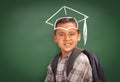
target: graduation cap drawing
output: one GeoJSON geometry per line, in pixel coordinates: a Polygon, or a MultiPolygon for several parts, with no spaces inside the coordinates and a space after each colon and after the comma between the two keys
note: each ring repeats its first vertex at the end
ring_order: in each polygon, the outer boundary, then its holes
{"type": "Polygon", "coordinates": [[[56,25],[56,21],[64,17],[70,17],[74,18],[78,26],[78,22],[79,23],[83,21],[84,22],[83,25],[83,33],[84,45],[86,45],[87,39],[87,25],[86,20],[88,17],[88,16],[72,8],[66,6],[62,6],[61,8],[56,11],[53,15],[48,18],[45,22],[46,23],[54,27],[54,30],[56,30],[55,25],[56,25]]]}

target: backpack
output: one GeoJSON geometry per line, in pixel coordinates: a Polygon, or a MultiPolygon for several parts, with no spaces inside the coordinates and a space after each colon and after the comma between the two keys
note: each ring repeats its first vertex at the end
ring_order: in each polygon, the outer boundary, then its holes
{"type": "MultiPolygon", "coordinates": [[[[76,59],[80,54],[80,53],[84,53],[88,58],[91,66],[92,68],[92,70],[93,82],[105,82],[105,78],[103,70],[99,60],[97,58],[93,53],[89,52],[86,50],[79,48],[75,48],[72,52],[67,62],[67,67],[66,72],[67,76],[68,76],[73,67],[74,63],[74,62],[76,59]]],[[[59,54],[55,56],[56,57],[52,60],[51,64],[52,70],[54,74],[54,76],[55,82],[56,82],[56,76],[55,78],[56,74],[58,61],[61,54],[60,52],[59,54]]]]}

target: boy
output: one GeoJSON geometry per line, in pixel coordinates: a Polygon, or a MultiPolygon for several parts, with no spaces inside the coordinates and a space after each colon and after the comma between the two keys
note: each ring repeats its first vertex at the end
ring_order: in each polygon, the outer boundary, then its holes
{"type": "Polygon", "coordinates": [[[73,66],[73,68],[67,76],[66,72],[67,68],[67,63],[70,57],[72,52],[74,51],[77,46],[78,41],[80,41],[81,37],[78,27],[78,23],[77,22],[74,18],[70,17],[64,17],[62,18],[57,20],[55,25],[55,29],[54,38],[55,41],[58,45],[61,51],[58,61],[56,69],[56,75],[53,71],[55,70],[52,70],[52,65],[53,63],[51,62],[48,67],[47,78],[46,76],[45,82],[93,82],[92,73],[92,69],[88,58],[84,53],[80,53],[78,57],[75,60],[73,66]]]}

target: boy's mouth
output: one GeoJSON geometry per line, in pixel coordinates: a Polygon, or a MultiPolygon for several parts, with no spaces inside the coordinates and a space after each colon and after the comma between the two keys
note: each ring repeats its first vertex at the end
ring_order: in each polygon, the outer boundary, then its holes
{"type": "Polygon", "coordinates": [[[64,46],[67,47],[71,47],[72,43],[65,43],[64,46]]]}

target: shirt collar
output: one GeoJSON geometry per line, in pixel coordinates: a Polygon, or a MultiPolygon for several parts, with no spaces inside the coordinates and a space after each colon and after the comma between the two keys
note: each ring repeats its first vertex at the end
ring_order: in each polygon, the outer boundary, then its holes
{"type": "Polygon", "coordinates": [[[72,52],[72,51],[68,53],[67,56],[61,59],[61,56],[59,57],[59,61],[63,59],[69,58],[72,52]]]}

